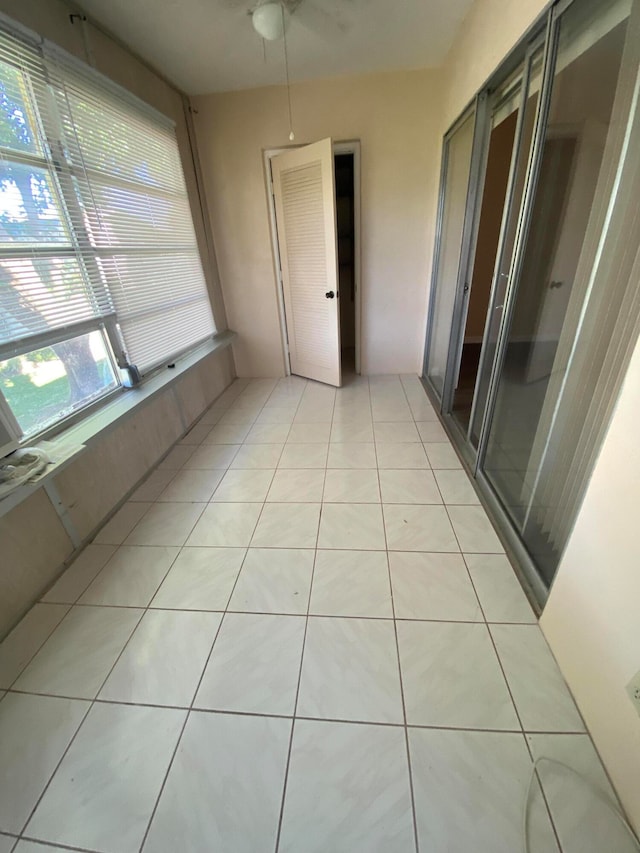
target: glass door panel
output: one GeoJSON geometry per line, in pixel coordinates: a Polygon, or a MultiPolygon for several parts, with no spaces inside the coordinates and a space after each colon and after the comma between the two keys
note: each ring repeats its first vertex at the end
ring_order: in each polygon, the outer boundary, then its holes
{"type": "Polygon", "coordinates": [[[433,294],[430,315],[430,329],[426,363],[426,374],[438,396],[442,397],[449,350],[450,336],[459,270],[474,134],[475,110],[472,110],[445,141],[442,189],[443,197],[441,216],[439,246],[435,261],[435,273],[432,280],[433,294]]]}
{"type": "Polygon", "coordinates": [[[543,46],[535,50],[529,59],[526,78],[526,93],[519,132],[520,136],[517,149],[505,221],[495,269],[495,283],[490,312],[487,321],[475,391],[469,438],[474,447],[478,446],[486,406],[491,374],[496,354],[497,343],[502,317],[517,231],[530,156],[542,77],[543,46]]]}
{"type": "Polygon", "coordinates": [[[487,153],[481,203],[478,212],[477,233],[472,263],[467,274],[469,289],[464,326],[457,353],[450,412],[465,434],[468,430],[488,310],[490,302],[495,263],[498,247],[518,121],[521,90],[522,68],[491,97],[491,113],[489,119],[487,153]]]}
{"type": "Polygon", "coordinates": [[[583,2],[574,4],[560,17],[557,54],[547,121],[541,145],[536,184],[530,200],[527,232],[521,237],[519,273],[513,292],[512,306],[483,465],[483,470],[547,584],[552,580],[564,541],[553,535],[545,502],[545,493],[539,489],[540,464],[558,394],[557,378],[566,372],[579,324],[588,276],[577,276],[584,247],[591,242],[590,221],[592,209],[602,204],[598,188],[608,186],[601,173],[609,133],[616,130],[611,121],[625,41],[630,2],[609,3],[583,2]]]}

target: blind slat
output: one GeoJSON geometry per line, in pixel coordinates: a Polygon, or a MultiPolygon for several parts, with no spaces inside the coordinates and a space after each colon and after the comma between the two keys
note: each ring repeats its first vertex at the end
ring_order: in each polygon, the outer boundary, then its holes
{"type": "Polygon", "coordinates": [[[3,25],[0,29],[0,312],[0,345],[115,314],[125,343],[125,358],[143,373],[215,332],[175,134],[170,124],[60,52],[32,44],[3,25]]]}

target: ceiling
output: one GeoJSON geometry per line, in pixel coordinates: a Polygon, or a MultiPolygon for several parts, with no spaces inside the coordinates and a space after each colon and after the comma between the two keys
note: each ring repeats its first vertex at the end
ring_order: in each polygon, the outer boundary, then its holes
{"type": "MultiPolygon", "coordinates": [[[[255,0],[75,0],[90,18],[108,30],[188,94],[198,94],[279,84],[284,80],[283,41],[263,43],[253,29],[248,11],[256,5],[255,0]]],[[[472,0],[301,0],[292,14],[287,32],[290,76],[295,81],[333,76],[436,66],[442,61],[472,0]]]]}

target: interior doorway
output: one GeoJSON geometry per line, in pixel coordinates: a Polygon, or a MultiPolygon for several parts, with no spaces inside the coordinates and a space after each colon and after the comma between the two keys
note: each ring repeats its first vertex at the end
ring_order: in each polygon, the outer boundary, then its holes
{"type": "MultiPolygon", "coordinates": [[[[333,215],[335,220],[336,284],[328,288],[327,297],[335,289],[335,297],[324,305],[334,304],[337,311],[338,339],[337,352],[331,355],[339,364],[339,374],[360,374],[360,142],[332,142],[333,215]]],[[[266,150],[264,156],[274,262],[280,312],[284,368],[286,374],[310,375],[296,366],[295,341],[295,331],[292,327],[292,305],[290,284],[287,280],[286,236],[283,232],[287,225],[278,221],[278,187],[274,187],[275,165],[281,155],[303,150],[310,146],[293,146],[288,148],[266,150]]],[[[321,303],[314,306],[304,305],[308,317],[308,329],[322,324],[323,307],[321,303]]],[[[306,258],[299,256],[295,271],[299,285],[305,285],[306,258]]],[[[330,375],[335,371],[328,371],[325,379],[321,373],[310,377],[333,384],[340,384],[341,378],[336,382],[330,375]]],[[[308,260],[309,278],[313,280],[316,258],[310,256],[308,260]]],[[[302,226],[304,241],[308,243],[309,222],[302,226]]],[[[280,219],[284,218],[280,201],[280,219]]],[[[328,349],[334,348],[333,342],[329,342],[328,349]]],[[[297,239],[297,249],[302,245],[297,239]]]]}
{"type": "Polygon", "coordinates": [[[334,153],[334,171],[335,177],[339,299],[341,355],[342,373],[352,373],[356,371],[356,335],[355,288],[356,282],[355,259],[355,198],[354,175],[354,153],[334,153]]]}

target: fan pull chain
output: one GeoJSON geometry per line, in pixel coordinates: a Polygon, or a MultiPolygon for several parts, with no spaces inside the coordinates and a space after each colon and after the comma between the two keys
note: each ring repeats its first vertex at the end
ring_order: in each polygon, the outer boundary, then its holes
{"type": "Polygon", "coordinates": [[[285,16],[284,3],[282,3],[281,8],[283,31],[284,54],[287,95],[288,108],[289,130],[289,140],[294,142],[295,136],[292,125],[292,114],[291,97],[287,46],[287,41],[285,23],[285,16]]]}

